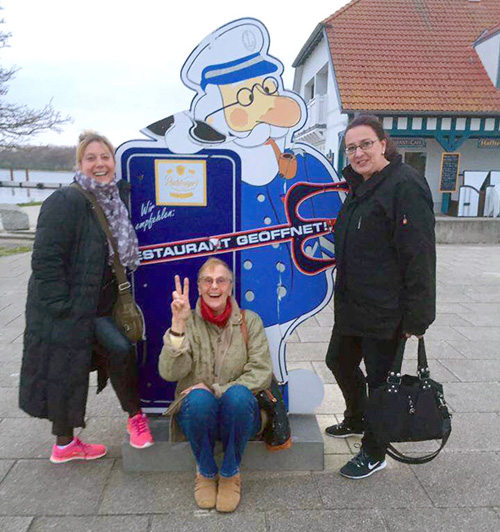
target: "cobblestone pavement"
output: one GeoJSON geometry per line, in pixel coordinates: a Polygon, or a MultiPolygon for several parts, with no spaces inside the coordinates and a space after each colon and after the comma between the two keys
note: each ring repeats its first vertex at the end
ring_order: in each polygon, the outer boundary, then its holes
{"type": "MultiPolygon", "coordinates": [[[[445,384],[445,395],[453,413],[453,433],[445,450],[435,461],[423,466],[407,466],[388,460],[388,467],[367,480],[353,481],[342,478],[337,471],[356,450],[357,439],[341,440],[325,437],[325,470],[321,472],[243,473],[243,501],[236,514],[224,515],[197,509],[192,496],[192,473],[123,473],[120,452],[126,421],[110,388],[96,398],[92,385],[88,403],[88,425],[82,436],[109,445],[109,456],[96,462],[53,465],[47,460],[52,439],[48,422],[28,417],[16,407],[24,321],[23,311],[30,266],[28,253],[0,258],[0,531],[33,532],[66,530],[119,532],[202,531],[296,531],[389,532],[452,531],[483,532],[500,530],[500,246],[447,246],[438,247],[438,318],[426,335],[432,375],[445,384]]],[[[288,352],[289,368],[313,368],[325,383],[325,399],[317,413],[321,428],[342,419],[343,401],[337,385],[323,363],[333,319],[331,306],[302,325],[291,339],[288,352]]],[[[412,342],[405,368],[413,370],[416,356],[416,342],[412,342]]]]}

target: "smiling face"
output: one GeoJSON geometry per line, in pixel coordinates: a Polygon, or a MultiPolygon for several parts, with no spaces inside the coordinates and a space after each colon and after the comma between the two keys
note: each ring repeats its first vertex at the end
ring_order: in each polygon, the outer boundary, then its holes
{"type": "Polygon", "coordinates": [[[250,131],[260,123],[281,127],[291,127],[297,124],[301,117],[301,111],[298,103],[291,98],[279,95],[278,81],[271,76],[262,76],[249,79],[239,83],[219,86],[223,102],[225,119],[232,130],[239,132],[245,132],[250,131]]]}
{"type": "Polygon", "coordinates": [[[115,163],[114,156],[109,149],[104,143],[97,141],[93,141],[89,143],[84,152],[81,160],[79,166],[80,171],[87,176],[101,183],[108,183],[113,180],[115,173],[115,163]]]}
{"type": "Polygon", "coordinates": [[[354,171],[360,174],[364,180],[368,179],[376,172],[380,171],[389,163],[384,155],[386,148],[386,141],[378,139],[376,132],[370,126],[362,125],[348,130],[345,136],[345,142],[346,148],[358,146],[353,153],[348,155],[349,161],[354,171]],[[359,147],[366,141],[372,141],[373,145],[370,148],[363,150],[359,147]]]}
{"type": "Polygon", "coordinates": [[[231,294],[232,288],[232,273],[222,265],[218,264],[213,266],[204,268],[200,273],[198,284],[199,294],[216,316],[222,314],[225,310],[227,299],[231,294]]]}

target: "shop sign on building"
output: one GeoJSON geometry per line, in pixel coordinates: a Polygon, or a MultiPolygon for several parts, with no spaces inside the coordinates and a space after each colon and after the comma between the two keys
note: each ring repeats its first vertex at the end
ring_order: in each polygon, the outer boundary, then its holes
{"type": "Polygon", "coordinates": [[[480,138],[482,139],[478,139],[478,148],[489,149],[500,149],[500,139],[496,138],[480,138]]]}
{"type": "Polygon", "coordinates": [[[426,139],[422,138],[391,138],[397,147],[402,149],[415,148],[426,148],[426,139]]]}

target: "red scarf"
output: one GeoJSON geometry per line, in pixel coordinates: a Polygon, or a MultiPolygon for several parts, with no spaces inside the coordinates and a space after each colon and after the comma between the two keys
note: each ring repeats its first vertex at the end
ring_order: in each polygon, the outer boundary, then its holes
{"type": "Polygon", "coordinates": [[[201,314],[203,319],[220,327],[224,328],[231,314],[232,309],[231,298],[228,296],[225,309],[222,314],[216,316],[211,308],[207,304],[201,296],[201,314]]]}

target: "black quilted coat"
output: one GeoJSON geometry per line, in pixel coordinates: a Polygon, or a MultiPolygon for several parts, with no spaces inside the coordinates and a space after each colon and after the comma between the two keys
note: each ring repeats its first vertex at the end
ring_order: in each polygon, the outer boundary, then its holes
{"type": "Polygon", "coordinates": [[[88,201],[79,191],[72,187],[65,187],[55,192],[43,203],[38,221],[32,260],[32,274],[29,282],[26,309],[26,324],[20,384],[20,407],[30,415],[43,418],[71,427],[83,427],[92,359],[93,325],[97,312],[108,252],[106,238],[88,201]]]}
{"type": "Polygon", "coordinates": [[[342,172],[351,188],[339,214],[335,228],[335,247],[337,262],[337,273],[335,289],[335,329],[338,334],[379,338],[391,338],[399,325],[404,332],[422,335],[435,319],[436,291],[436,255],[432,196],[425,178],[410,166],[402,163],[401,156],[397,156],[389,165],[366,181],[349,166],[342,172]]]}

